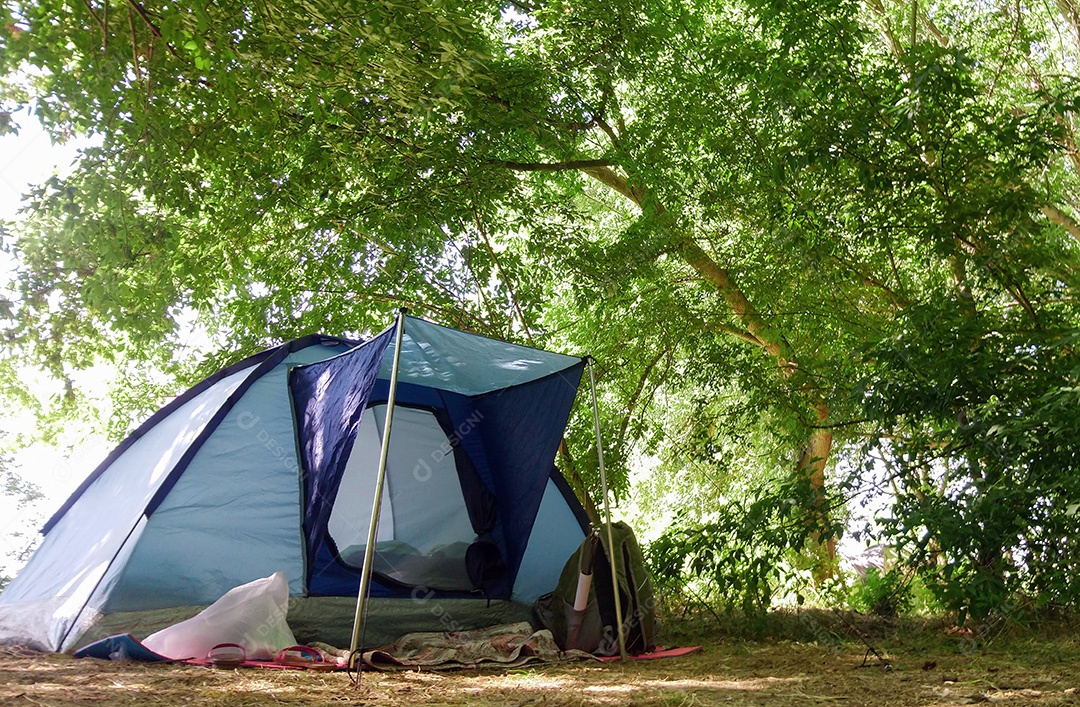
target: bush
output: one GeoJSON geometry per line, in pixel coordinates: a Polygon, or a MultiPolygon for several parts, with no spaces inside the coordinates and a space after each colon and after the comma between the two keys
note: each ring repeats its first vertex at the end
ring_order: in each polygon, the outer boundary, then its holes
{"type": "Polygon", "coordinates": [[[915,602],[911,583],[905,579],[897,569],[892,569],[883,573],[872,566],[860,581],[852,587],[849,596],[849,603],[852,609],[884,618],[893,618],[910,612],[915,602]]]}

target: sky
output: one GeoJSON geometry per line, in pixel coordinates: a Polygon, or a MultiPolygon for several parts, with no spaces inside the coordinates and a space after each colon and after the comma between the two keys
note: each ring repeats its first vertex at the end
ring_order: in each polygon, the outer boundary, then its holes
{"type": "Polygon", "coordinates": [[[66,145],[54,145],[35,118],[26,111],[13,115],[13,121],[20,127],[18,135],[7,135],[0,137],[0,218],[11,220],[15,218],[22,196],[31,185],[40,183],[55,173],[65,173],[76,158],[78,148],[86,143],[73,142],[66,145]]]}
{"type": "MultiPolygon", "coordinates": [[[[18,510],[11,499],[0,496],[0,567],[11,569],[10,554],[25,544],[27,535],[35,533],[42,521],[58,508],[107,450],[106,442],[96,439],[84,440],[76,433],[60,447],[36,445],[15,455],[11,469],[39,486],[46,497],[28,508],[18,510]],[[15,537],[13,533],[22,533],[23,537],[15,537]]],[[[22,197],[32,185],[39,184],[54,174],[62,175],[68,172],[77,156],[79,148],[88,144],[85,140],[55,146],[33,115],[23,111],[13,116],[13,120],[19,127],[18,135],[0,135],[0,221],[17,221],[22,197]]],[[[3,413],[2,430],[14,434],[32,432],[35,422],[32,416],[25,414],[12,414],[10,409],[3,413]]],[[[42,396],[49,396],[55,388],[42,375],[37,386],[42,396]]],[[[13,265],[9,257],[0,252],[0,265],[5,277],[13,265]]]]}

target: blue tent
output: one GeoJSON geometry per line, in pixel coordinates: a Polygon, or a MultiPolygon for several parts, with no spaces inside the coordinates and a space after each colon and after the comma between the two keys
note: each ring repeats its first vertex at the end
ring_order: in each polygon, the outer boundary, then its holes
{"type": "MultiPolygon", "coordinates": [[[[134,630],[143,633],[191,615],[237,585],[283,570],[291,588],[289,621],[298,638],[346,645],[366,547],[395,346],[393,328],[364,343],[312,335],[255,355],[204,380],[153,415],[100,464],[45,526],[42,544],[0,597],[0,642],[18,642],[50,650],[69,650],[112,632],[134,630]]],[[[563,564],[583,538],[588,521],[553,462],[585,364],[583,359],[505,343],[406,317],[379,525],[373,557],[371,646],[409,631],[470,628],[522,617],[535,598],[555,586],[563,564]]]]}

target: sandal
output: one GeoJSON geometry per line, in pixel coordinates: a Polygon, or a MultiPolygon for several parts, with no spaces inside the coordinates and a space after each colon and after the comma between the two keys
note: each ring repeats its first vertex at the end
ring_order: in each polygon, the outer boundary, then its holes
{"type": "Polygon", "coordinates": [[[316,670],[333,670],[337,667],[336,663],[328,662],[323,654],[317,649],[307,646],[298,645],[283,649],[276,654],[274,662],[281,665],[292,667],[316,670]]]}
{"type": "Polygon", "coordinates": [[[214,646],[207,654],[205,661],[215,668],[229,669],[238,667],[245,663],[247,659],[246,651],[244,647],[235,643],[223,643],[214,646]]]}

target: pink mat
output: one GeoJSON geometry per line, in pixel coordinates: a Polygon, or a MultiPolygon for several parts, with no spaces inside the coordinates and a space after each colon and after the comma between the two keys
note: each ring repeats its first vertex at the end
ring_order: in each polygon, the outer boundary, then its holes
{"type": "MultiPolygon", "coordinates": [[[[702,645],[689,647],[679,647],[664,649],[658,648],[651,651],[636,655],[628,656],[631,660],[646,660],[684,656],[702,650],[702,645]]],[[[599,660],[608,661],[613,661],[620,660],[620,656],[602,656],[599,660]]]]}

